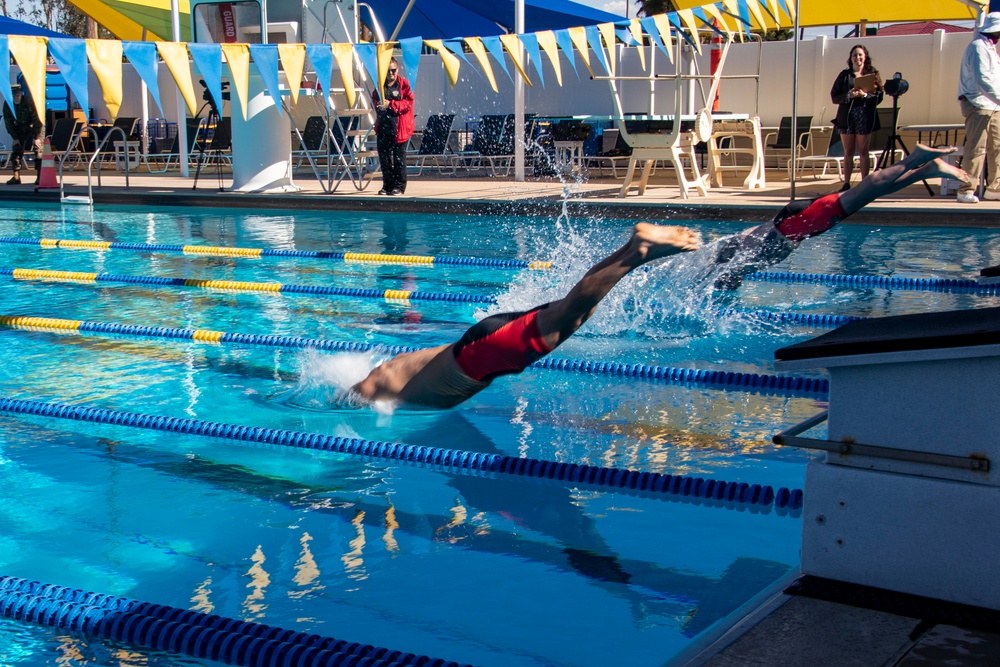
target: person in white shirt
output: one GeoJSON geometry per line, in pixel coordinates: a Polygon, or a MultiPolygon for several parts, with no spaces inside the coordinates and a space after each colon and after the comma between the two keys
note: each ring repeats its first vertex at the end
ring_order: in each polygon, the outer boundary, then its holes
{"type": "Polygon", "coordinates": [[[1000,200],[1000,116],[996,115],[1000,107],[1000,57],[995,46],[1000,38],[1000,12],[991,12],[984,17],[984,21],[965,51],[961,65],[958,98],[965,121],[966,138],[963,166],[973,179],[960,186],[956,200],[961,203],[978,203],[979,199],[976,194],[985,158],[989,171],[990,179],[982,196],[985,200],[1000,200]]]}

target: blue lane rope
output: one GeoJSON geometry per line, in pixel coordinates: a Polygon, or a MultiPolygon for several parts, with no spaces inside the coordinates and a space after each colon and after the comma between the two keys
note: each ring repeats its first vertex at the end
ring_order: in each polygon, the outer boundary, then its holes
{"type": "Polygon", "coordinates": [[[853,321],[870,319],[869,317],[811,313],[779,312],[760,310],[732,309],[726,309],[719,312],[723,317],[732,315],[752,318],[764,321],[782,324],[788,323],[820,328],[835,328],[853,321]]]}
{"type": "Polygon", "coordinates": [[[322,667],[349,665],[372,667],[464,667],[455,662],[295,631],[116,596],[95,593],[3,575],[0,579],[0,616],[16,620],[136,645],[149,649],[166,651],[235,665],[259,667],[269,666],[322,667]]]}
{"type": "Polygon", "coordinates": [[[56,403],[0,398],[0,412],[33,415],[207,437],[213,437],[258,444],[317,450],[367,458],[439,466],[480,473],[498,473],[647,492],[653,494],[685,496],[745,504],[794,509],[801,507],[802,490],[781,488],[776,491],[771,485],[752,484],[579,464],[570,464],[544,460],[369,440],[287,430],[245,426],[187,418],[177,418],[56,403]]]}
{"type": "Polygon", "coordinates": [[[764,271],[752,273],[746,276],[744,280],[775,283],[803,283],[839,286],[892,289],[904,291],[940,291],[989,295],[1000,295],[1000,285],[979,285],[977,281],[964,279],[912,278],[854,275],[799,273],[764,271]]]}
{"type": "Polygon", "coordinates": [[[68,240],[16,237],[0,237],[0,244],[7,244],[37,246],[49,249],[60,248],[98,250],[115,250],[156,253],[176,253],[205,256],[220,256],[254,258],[263,257],[287,257],[321,259],[339,261],[351,261],[406,264],[472,266],[480,267],[546,270],[552,268],[552,262],[452,256],[428,256],[394,255],[371,253],[290,250],[259,248],[247,248],[170,244],[127,243],[86,240],[68,240]]]}
{"type": "MultiPolygon", "coordinates": [[[[553,358],[547,357],[531,364],[529,368],[575,372],[662,381],[667,384],[697,386],[711,389],[766,392],[800,397],[825,398],[829,391],[829,381],[824,378],[812,378],[649,365],[553,358]]],[[[332,352],[367,352],[378,350],[390,355],[416,351],[416,347],[329,340],[277,335],[265,335],[121,324],[20,316],[0,316],[0,325],[18,328],[41,329],[189,340],[223,344],[237,344],[297,349],[310,348],[332,352]]]]}

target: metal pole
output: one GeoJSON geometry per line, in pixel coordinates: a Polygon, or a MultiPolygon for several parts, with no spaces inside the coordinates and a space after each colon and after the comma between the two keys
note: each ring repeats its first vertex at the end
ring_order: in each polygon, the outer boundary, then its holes
{"type": "MultiPolygon", "coordinates": [[[[515,140],[514,144],[515,156],[515,182],[525,182],[524,148],[525,126],[524,113],[525,91],[523,77],[515,77],[515,140]]],[[[515,0],[515,33],[524,34],[524,0],[515,0]]],[[[519,42],[518,47],[520,59],[523,63],[523,47],[519,42]]]]}
{"type": "Polygon", "coordinates": [[[416,1],[417,0],[409,0],[409,1],[400,18],[394,30],[388,40],[391,42],[396,40],[396,38],[416,1]]]}
{"type": "MultiPolygon", "coordinates": [[[[187,130],[186,123],[187,114],[183,97],[178,88],[177,103],[177,126],[178,146],[181,177],[189,177],[187,130]]],[[[181,32],[179,8],[179,0],[171,0],[171,11],[172,39],[176,42],[181,42],[181,32]]]]}
{"type": "Polygon", "coordinates": [[[797,114],[798,72],[799,24],[800,1],[796,0],[794,27],[793,62],[792,110],[791,129],[792,138],[791,159],[791,168],[789,176],[790,182],[790,199],[795,201],[796,193],[795,181],[796,161],[796,157],[798,145],[797,114]]]}

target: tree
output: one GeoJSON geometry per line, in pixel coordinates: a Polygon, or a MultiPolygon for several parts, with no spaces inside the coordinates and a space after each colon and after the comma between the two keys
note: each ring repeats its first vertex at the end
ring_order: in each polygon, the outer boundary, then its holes
{"type": "Polygon", "coordinates": [[[0,9],[5,15],[74,37],[84,38],[95,37],[107,38],[112,37],[111,33],[103,28],[99,28],[96,23],[67,0],[24,0],[13,3],[12,11],[8,13],[8,0],[0,0],[0,9]]]}
{"type": "Polygon", "coordinates": [[[640,0],[640,4],[639,13],[645,16],[649,16],[676,11],[676,7],[671,0],[640,0]]]}

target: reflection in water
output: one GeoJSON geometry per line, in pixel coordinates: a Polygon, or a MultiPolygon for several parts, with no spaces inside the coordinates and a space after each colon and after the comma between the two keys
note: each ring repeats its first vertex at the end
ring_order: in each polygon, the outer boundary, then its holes
{"type": "Polygon", "coordinates": [[[351,521],[356,537],[349,542],[350,550],[341,557],[345,571],[350,579],[357,580],[366,580],[368,576],[362,556],[366,541],[364,529],[365,512],[358,509],[351,521]]]}
{"type": "Polygon", "coordinates": [[[246,587],[251,589],[250,594],[243,601],[242,608],[243,620],[252,621],[261,619],[265,616],[267,605],[263,603],[265,592],[270,583],[270,576],[262,567],[266,559],[262,550],[262,546],[258,545],[251,559],[253,564],[246,574],[251,578],[246,587]]]}
{"type": "Polygon", "coordinates": [[[193,603],[190,610],[201,612],[206,614],[210,614],[214,612],[214,604],[210,601],[212,578],[208,577],[195,589],[194,594],[190,600],[193,603]]]}
{"type": "Polygon", "coordinates": [[[305,531],[300,539],[301,555],[294,567],[295,571],[293,582],[300,587],[300,590],[288,592],[288,596],[293,599],[299,599],[315,592],[321,591],[324,587],[318,579],[320,575],[320,570],[309,547],[309,543],[313,538],[305,531]]]}
{"type": "Polygon", "coordinates": [[[398,553],[400,549],[393,533],[400,527],[395,515],[395,506],[390,504],[385,512],[384,531],[382,540],[385,545],[387,550],[391,553],[398,553]]]}

